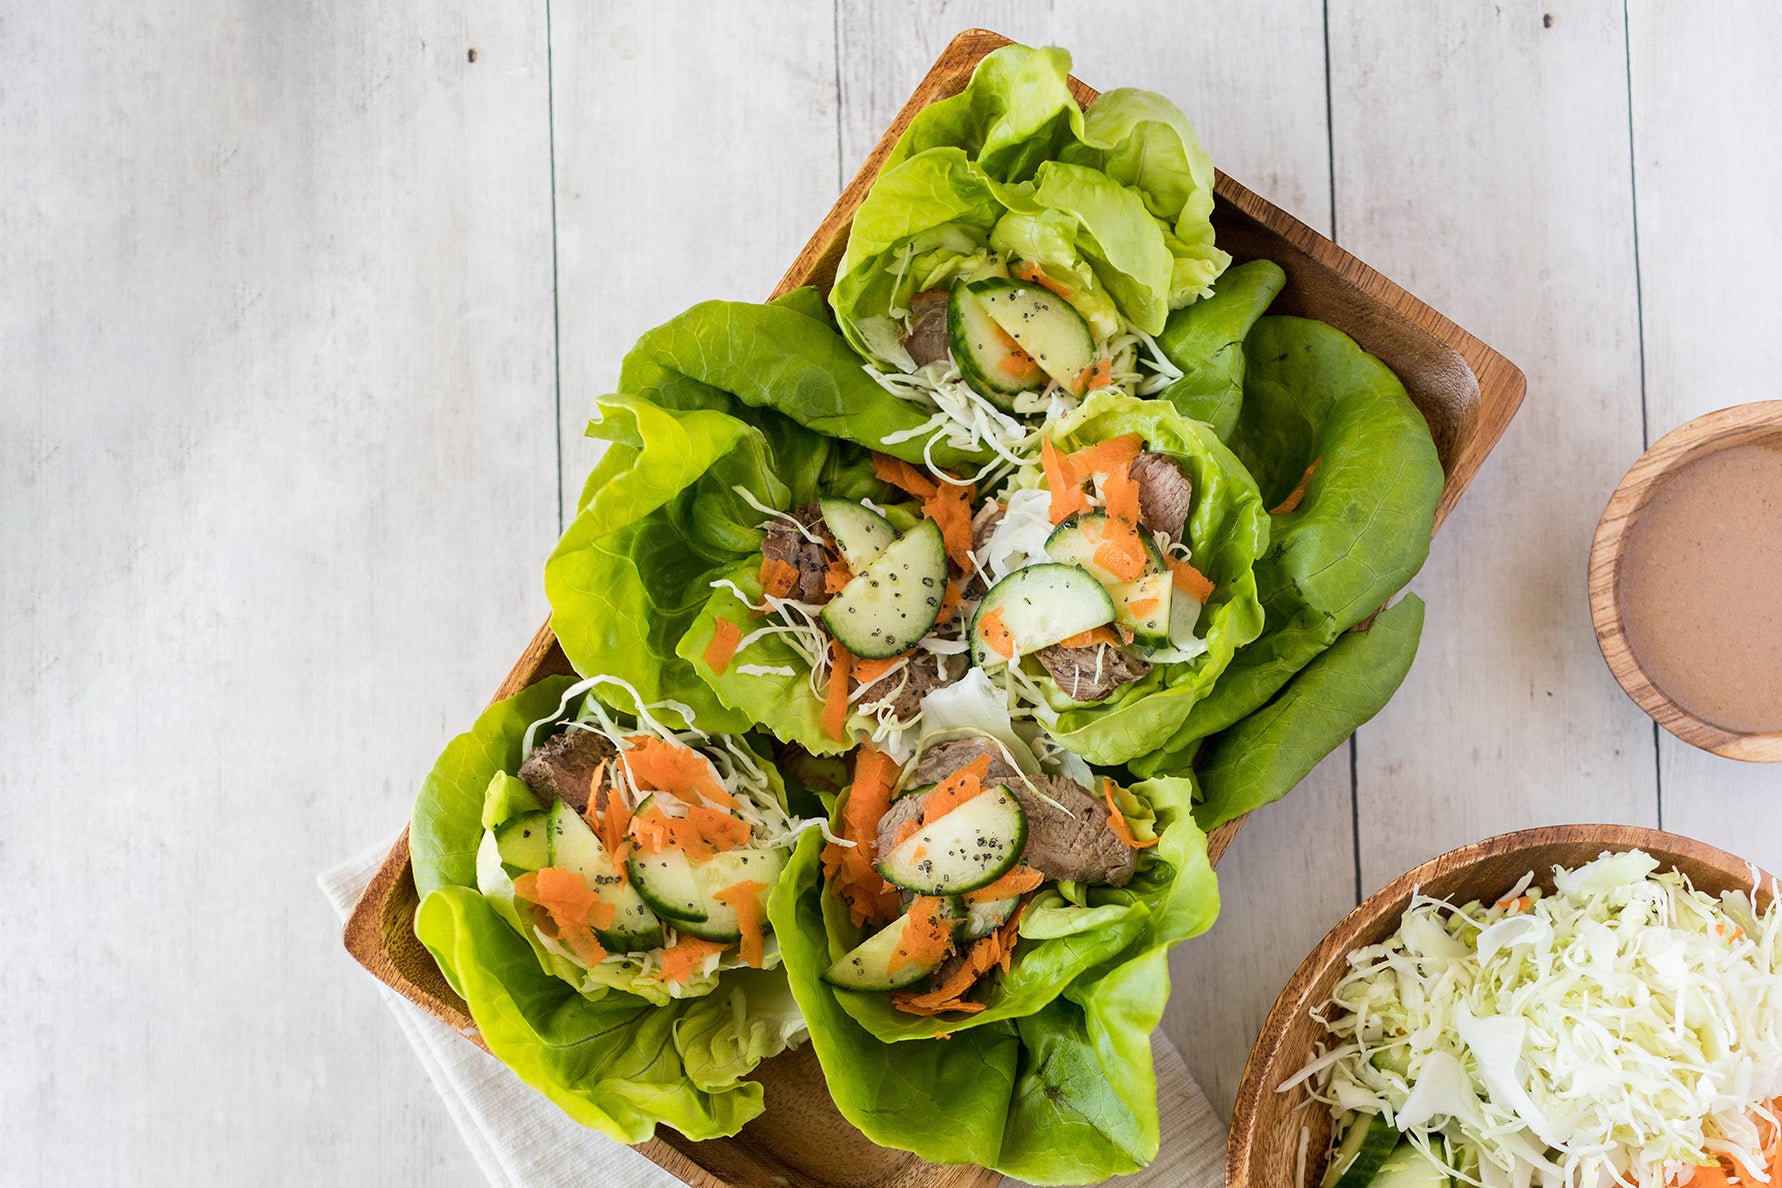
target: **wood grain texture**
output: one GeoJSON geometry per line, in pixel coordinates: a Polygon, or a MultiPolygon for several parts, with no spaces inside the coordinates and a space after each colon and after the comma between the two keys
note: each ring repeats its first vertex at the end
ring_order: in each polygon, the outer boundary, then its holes
{"type": "Polygon", "coordinates": [[[1303,1188],[1297,1174],[1300,1128],[1310,1131],[1304,1188],[1321,1182],[1329,1133],[1329,1115],[1317,1106],[1301,1110],[1308,1097],[1303,1086],[1283,1094],[1276,1090],[1309,1062],[1326,1028],[1310,1013],[1326,1005],[1337,982],[1348,970],[1347,956],[1356,949],[1382,941],[1396,930],[1414,892],[1463,904],[1475,899],[1491,903],[1531,871],[1537,884],[1551,892],[1554,866],[1577,867],[1606,851],[1644,850],[1660,861],[1661,868],[1682,871],[1702,892],[1747,891],[1761,883],[1760,906],[1776,893],[1775,879],[1737,856],[1689,838],[1646,828],[1597,824],[1540,827],[1487,839],[1446,853],[1398,877],[1343,918],[1302,962],[1282,991],[1247,1066],[1232,1121],[1227,1161],[1227,1183],[1235,1188],[1303,1188]]]}
{"type": "MultiPolygon", "coordinates": [[[[1782,762],[1782,731],[1738,734],[1701,719],[1656,687],[1629,643],[1623,623],[1621,565],[1629,539],[1645,508],[1671,478],[1688,465],[1717,451],[1747,445],[1782,446],[1782,401],[1757,401],[1704,414],[1672,430],[1650,447],[1615,489],[1596,529],[1589,561],[1589,597],[1598,643],[1608,667],[1632,700],[1676,739],[1721,757],[1750,762],[1782,762]]],[[[1777,696],[1782,699],[1782,674],[1777,674],[1777,696]]],[[[1782,790],[1782,773],[1772,783],[1782,790]]]]}
{"type": "MultiPolygon", "coordinates": [[[[1782,164],[1764,147],[1766,120],[1737,114],[1782,111],[1782,77],[1750,49],[1782,38],[1782,9],[1744,1],[1718,11],[1714,21],[1690,20],[1690,13],[1661,6],[1628,6],[1634,153],[1632,174],[1637,188],[1648,440],[1652,441],[1692,418],[1723,406],[1781,396],[1774,378],[1782,371],[1782,340],[1774,331],[1782,317],[1782,291],[1762,279],[1782,274],[1782,164]]],[[[1658,766],[1664,825],[1746,854],[1769,869],[1782,869],[1781,771],[1712,756],[1660,733],[1658,766]]],[[[1624,700],[1621,712],[1639,713],[1624,700]]]]}
{"type": "Polygon", "coordinates": [[[544,606],[533,573],[555,534],[545,53],[542,12],[424,0],[394,8],[305,0],[269,6],[8,7],[0,22],[7,63],[0,96],[0,550],[0,797],[10,810],[0,849],[0,993],[9,1017],[0,1041],[1,1179],[10,1184],[473,1183],[478,1174],[432,1088],[362,973],[340,957],[314,874],[400,822],[441,738],[471,715],[544,606]]]}
{"type": "Polygon", "coordinates": [[[1364,891],[1454,844],[1509,829],[1580,818],[1656,824],[1657,798],[1649,723],[1629,708],[1595,648],[1586,595],[1585,558],[1606,494],[1640,450],[1638,322],[1625,96],[1625,57],[1620,10],[1601,5],[1511,3],[1452,9],[1405,2],[1330,4],[1338,239],[1508,353],[1528,372],[1530,391],[1524,410],[1413,584],[1429,607],[1418,660],[1400,693],[1359,738],[1357,760],[1364,891]]]}

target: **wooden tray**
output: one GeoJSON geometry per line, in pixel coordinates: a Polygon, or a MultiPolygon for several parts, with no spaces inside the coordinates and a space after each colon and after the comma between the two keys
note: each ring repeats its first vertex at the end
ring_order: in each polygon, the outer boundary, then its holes
{"type": "MultiPolygon", "coordinates": [[[[1317,318],[1345,331],[1392,367],[1429,423],[1447,477],[1435,524],[1444,520],[1517,411],[1525,391],[1524,375],[1501,355],[1292,216],[1220,173],[1213,219],[1219,245],[1239,262],[1263,256],[1281,265],[1290,279],[1271,310],[1317,318]]],[[[732,1138],[693,1143],[668,1128],[636,1149],[695,1188],[972,1188],[997,1182],[999,1176],[976,1167],[936,1167],[911,1155],[875,1146],[839,1116],[808,1045],[761,1064],[755,1077],[764,1085],[767,1110],[732,1138]]],[[[405,831],[364,893],[343,931],[346,947],[374,976],[474,1041],[478,1040],[464,1003],[449,988],[411,926],[417,906],[405,831]]],[[[889,153],[915,114],[930,103],[960,92],[980,60],[1010,40],[986,30],[967,30],[949,43],[774,291],[775,296],[805,284],[828,290],[844,249],[852,217],[889,153]]],[[[540,628],[494,695],[498,701],[550,675],[572,672],[548,624],[540,628]]],[[[1234,821],[1213,832],[1209,852],[1216,863],[1242,822],[1234,821]]],[[[1073,93],[1086,107],[1099,93],[1072,78],[1073,93]]]]}

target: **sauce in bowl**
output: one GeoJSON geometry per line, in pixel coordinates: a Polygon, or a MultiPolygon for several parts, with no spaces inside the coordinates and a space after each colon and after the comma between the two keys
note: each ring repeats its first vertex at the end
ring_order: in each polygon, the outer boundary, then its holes
{"type": "Polygon", "coordinates": [[[1654,686],[1688,713],[1731,732],[1756,733],[1782,730],[1782,437],[1778,438],[1723,448],[1687,462],[1659,486],[1630,526],[1618,573],[1620,611],[1628,645],[1654,686]]]}

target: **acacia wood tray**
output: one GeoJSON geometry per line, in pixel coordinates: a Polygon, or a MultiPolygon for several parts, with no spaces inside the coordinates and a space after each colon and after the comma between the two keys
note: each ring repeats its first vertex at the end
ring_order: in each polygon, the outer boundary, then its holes
{"type": "MultiPolygon", "coordinates": [[[[1323,236],[1223,174],[1218,174],[1213,218],[1218,244],[1238,262],[1264,256],[1282,267],[1290,279],[1270,311],[1312,317],[1342,329],[1395,370],[1430,426],[1447,479],[1434,521],[1439,527],[1508,425],[1525,395],[1524,375],[1509,361],[1323,236]]],[[[732,1138],[693,1143],[668,1128],[636,1149],[694,1188],[973,1188],[998,1182],[998,1175],[975,1167],[941,1167],[873,1144],[841,1118],[830,1100],[809,1045],[762,1063],[755,1076],[764,1086],[766,1112],[732,1138]]],[[[345,946],[374,976],[473,1041],[479,1042],[464,1002],[452,992],[413,930],[416,898],[405,831],[364,893],[344,929],[345,946]]],[[[987,30],[967,30],[948,44],[774,291],[775,296],[805,284],[828,290],[843,253],[852,217],[893,146],[918,110],[962,90],[981,58],[1011,41],[987,30]]],[[[495,693],[496,701],[570,667],[548,623],[536,633],[495,693]]],[[[1235,820],[1212,833],[1209,850],[1216,863],[1242,823],[1235,820]]],[[[1099,93],[1072,78],[1073,93],[1086,107],[1099,93]]]]}

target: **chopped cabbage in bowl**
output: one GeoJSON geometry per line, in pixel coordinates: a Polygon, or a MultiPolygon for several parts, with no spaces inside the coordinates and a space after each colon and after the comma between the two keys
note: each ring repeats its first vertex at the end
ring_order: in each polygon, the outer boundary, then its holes
{"type": "Polygon", "coordinates": [[[1782,1094],[1782,918],[1773,899],[1759,912],[1750,893],[1708,896],[1640,850],[1604,855],[1574,870],[1555,868],[1554,892],[1544,893],[1529,873],[1497,903],[1458,905],[1415,894],[1394,936],[1354,953],[1325,1013],[1332,1042],[1282,1090],[1302,1082],[1350,1128],[1381,1115],[1457,1181],[1497,1188],[1682,1185],[1707,1168],[1702,1183],[1770,1182],[1769,1152],[1779,1128],[1769,1104],[1782,1094]]]}

